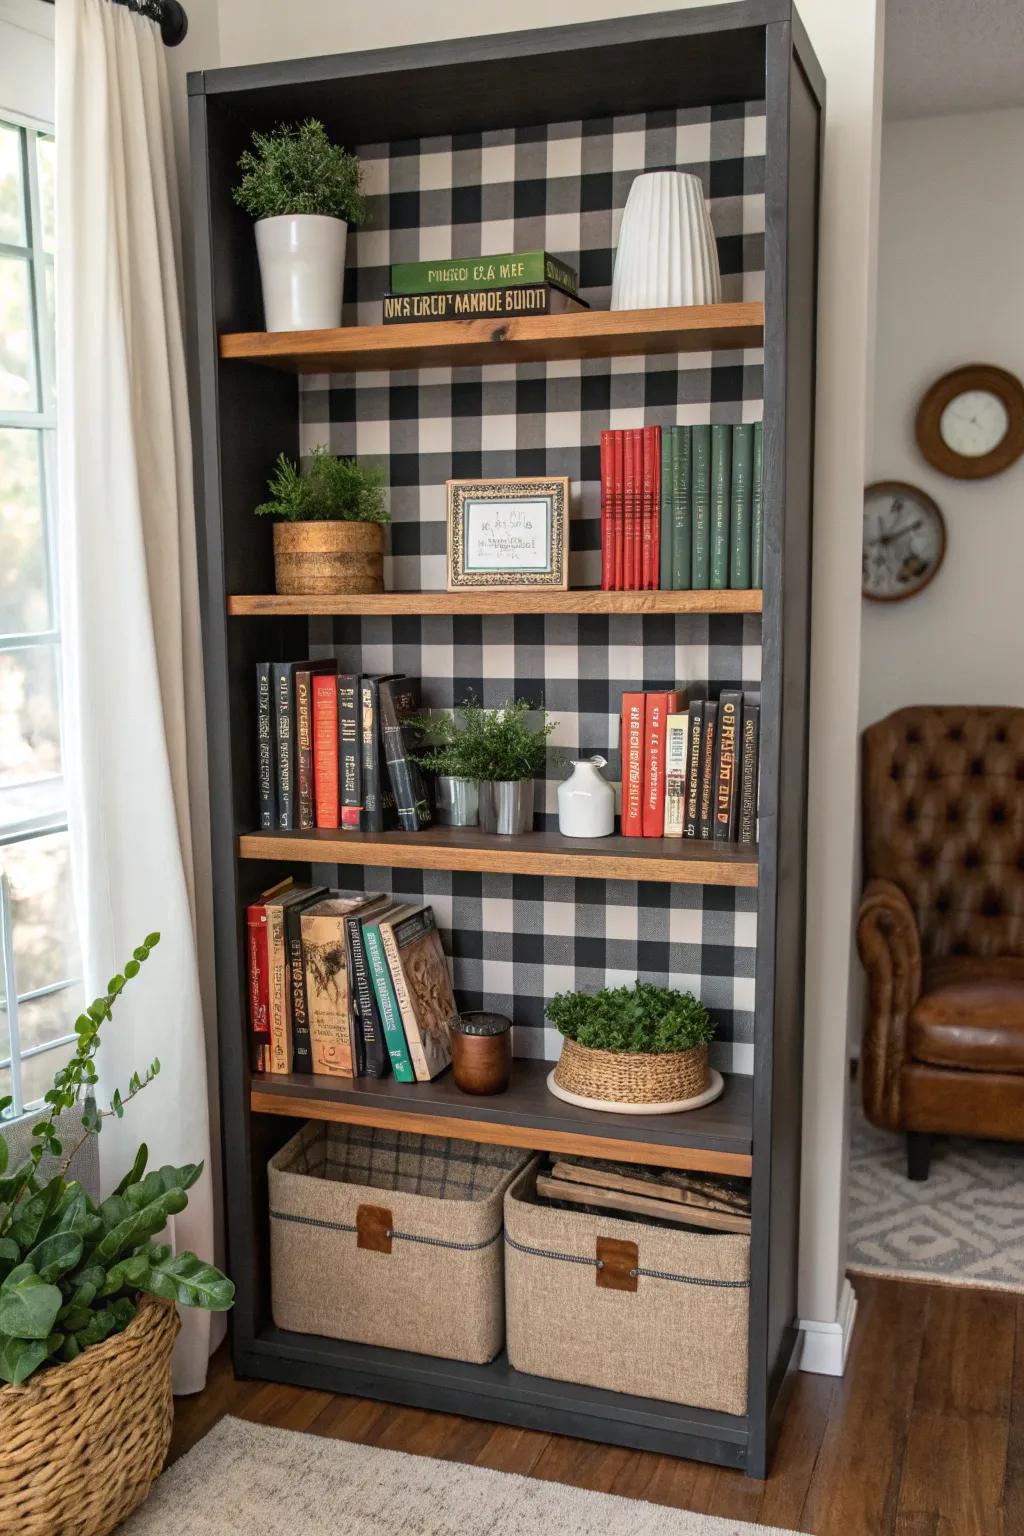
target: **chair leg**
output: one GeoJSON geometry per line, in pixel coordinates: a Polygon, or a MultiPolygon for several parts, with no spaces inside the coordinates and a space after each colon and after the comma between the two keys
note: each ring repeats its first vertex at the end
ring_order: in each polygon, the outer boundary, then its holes
{"type": "Polygon", "coordinates": [[[926,1181],[929,1175],[932,1140],[931,1133],[915,1132],[907,1132],[907,1170],[908,1178],[913,1181],[926,1181]]]}

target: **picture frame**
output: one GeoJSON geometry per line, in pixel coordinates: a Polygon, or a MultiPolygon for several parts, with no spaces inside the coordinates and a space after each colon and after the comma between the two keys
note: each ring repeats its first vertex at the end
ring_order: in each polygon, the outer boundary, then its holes
{"type": "Polygon", "coordinates": [[[447,563],[448,590],[481,589],[500,591],[532,586],[563,590],[568,589],[568,545],[569,477],[525,477],[482,480],[459,479],[447,481],[448,556],[447,563]]]}

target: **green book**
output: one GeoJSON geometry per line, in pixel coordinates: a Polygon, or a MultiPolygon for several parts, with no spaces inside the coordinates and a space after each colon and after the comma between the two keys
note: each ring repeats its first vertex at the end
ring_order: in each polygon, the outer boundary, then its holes
{"type": "Polygon", "coordinates": [[[372,983],[377,1000],[387,1048],[395,1080],[404,1083],[415,1083],[415,1073],[411,1061],[400,1012],[379,930],[379,921],[363,923],[364,949],[372,983]]]}
{"type": "Polygon", "coordinates": [[[688,590],[691,584],[693,523],[691,505],[691,450],[692,430],[688,425],[671,429],[676,443],[673,461],[673,514],[671,587],[675,590],[688,590]]]}
{"type": "Polygon", "coordinates": [[[738,425],[733,429],[732,448],[729,586],[734,589],[748,589],[751,585],[751,538],[753,425],[738,425]]]}
{"type": "Polygon", "coordinates": [[[731,426],[718,424],[711,427],[711,475],[709,528],[710,553],[709,584],[712,589],[723,589],[729,586],[729,566],[731,426]]]}
{"type": "Polygon", "coordinates": [[[691,430],[691,470],[692,560],[691,583],[693,590],[706,589],[709,585],[710,533],[710,512],[711,430],[709,425],[694,425],[691,430]]]}
{"type": "Polygon", "coordinates": [[[751,539],[751,586],[759,590],[763,585],[763,422],[754,423],[753,435],[751,477],[752,487],[751,539]]]}
{"type": "Polygon", "coordinates": [[[481,256],[396,263],[391,265],[391,291],[394,295],[451,292],[545,282],[553,284],[574,296],[578,296],[578,274],[572,267],[543,250],[488,256],[481,256]]]}
{"type": "Polygon", "coordinates": [[[673,537],[673,501],[674,467],[676,453],[675,428],[667,427],[661,430],[660,516],[659,539],[659,590],[668,590],[672,589],[673,537]]]}

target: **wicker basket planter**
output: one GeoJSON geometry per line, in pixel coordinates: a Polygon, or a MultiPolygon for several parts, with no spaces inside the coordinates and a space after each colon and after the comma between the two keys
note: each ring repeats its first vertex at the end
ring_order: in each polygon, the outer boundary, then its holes
{"type": "Polygon", "coordinates": [[[83,1352],[74,1362],[45,1369],[21,1387],[0,1387],[0,1532],[36,1536],[106,1536],[143,1501],[164,1464],[172,1428],[171,1353],[181,1323],[173,1303],[145,1297],[127,1330],[83,1352]]]}
{"type": "Polygon", "coordinates": [[[384,528],[380,523],[339,520],[275,522],[274,529],[275,584],[278,595],[310,595],[344,593],[383,593],[384,528]]]}
{"type": "Polygon", "coordinates": [[[654,1054],[611,1052],[587,1047],[565,1037],[554,1077],[559,1087],[582,1098],[640,1105],[671,1103],[697,1097],[708,1088],[708,1047],[704,1043],[685,1051],[654,1054]]]}

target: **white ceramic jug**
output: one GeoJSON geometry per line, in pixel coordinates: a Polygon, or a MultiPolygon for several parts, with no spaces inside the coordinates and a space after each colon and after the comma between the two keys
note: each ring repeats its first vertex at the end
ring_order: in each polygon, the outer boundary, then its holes
{"type": "Polygon", "coordinates": [[[567,837],[593,838],[611,835],[614,830],[614,790],[599,771],[607,765],[603,757],[595,756],[587,760],[573,760],[573,774],[559,786],[557,793],[560,833],[567,837]]]}

